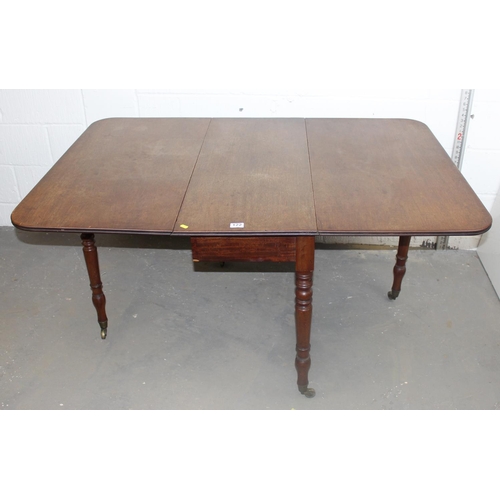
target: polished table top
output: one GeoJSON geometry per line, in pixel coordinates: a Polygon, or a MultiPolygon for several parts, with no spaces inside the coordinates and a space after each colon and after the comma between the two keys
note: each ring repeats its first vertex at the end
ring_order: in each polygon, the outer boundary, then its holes
{"type": "Polygon", "coordinates": [[[110,118],[93,123],[12,213],[12,223],[26,230],[107,233],[143,233],[199,236],[204,235],[468,235],[484,233],[490,226],[492,218],[427,126],[417,121],[400,119],[201,118],[110,118]]]}

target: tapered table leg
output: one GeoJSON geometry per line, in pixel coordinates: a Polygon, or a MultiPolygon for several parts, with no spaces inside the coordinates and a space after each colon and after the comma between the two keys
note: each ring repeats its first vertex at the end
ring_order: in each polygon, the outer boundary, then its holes
{"type": "Polygon", "coordinates": [[[298,376],[297,382],[299,391],[307,397],[314,397],[315,393],[314,389],[308,387],[308,374],[311,364],[310,353],[310,337],[312,314],[312,285],[314,265],[314,236],[302,236],[296,238],[295,288],[295,310],[296,338],[297,340],[295,365],[298,376]]]}
{"type": "Polygon", "coordinates": [[[398,297],[401,290],[401,284],[406,271],[406,264],[408,252],[410,244],[411,236],[400,236],[398,249],[396,257],[396,264],[393,269],[394,280],[393,281],[392,290],[388,292],[388,297],[393,300],[394,300],[398,297]]]}
{"type": "Polygon", "coordinates": [[[100,275],[97,250],[95,243],[94,234],[88,233],[83,233],[81,236],[84,256],[88,273],[90,280],[90,285],[92,292],[92,301],[96,309],[98,318],[98,322],[101,328],[101,338],[105,339],[107,335],[108,320],[106,314],[105,308],[106,300],[103,290],[100,275]]]}

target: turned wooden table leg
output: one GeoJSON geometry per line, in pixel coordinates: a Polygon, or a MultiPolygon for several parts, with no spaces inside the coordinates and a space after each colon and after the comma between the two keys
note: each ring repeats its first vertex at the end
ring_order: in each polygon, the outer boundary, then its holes
{"type": "Polygon", "coordinates": [[[295,312],[296,334],[297,341],[295,365],[298,376],[297,382],[299,391],[307,397],[314,397],[315,393],[314,389],[308,387],[308,374],[311,363],[310,354],[310,337],[312,314],[312,285],[314,265],[314,244],[315,240],[314,236],[302,236],[296,238],[295,291],[295,312]]]}
{"type": "Polygon", "coordinates": [[[92,301],[96,309],[98,318],[98,322],[101,328],[101,338],[105,340],[107,333],[108,321],[105,310],[106,299],[103,291],[99,267],[97,250],[95,243],[94,234],[88,233],[83,233],[81,236],[84,256],[88,273],[90,280],[90,285],[92,292],[92,301]]]}
{"type": "Polygon", "coordinates": [[[400,236],[398,249],[396,257],[396,264],[393,270],[394,279],[392,287],[392,290],[388,292],[388,297],[393,300],[394,300],[398,297],[401,290],[401,284],[406,271],[406,264],[408,252],[410,244],[411,236],[400,236]]]}

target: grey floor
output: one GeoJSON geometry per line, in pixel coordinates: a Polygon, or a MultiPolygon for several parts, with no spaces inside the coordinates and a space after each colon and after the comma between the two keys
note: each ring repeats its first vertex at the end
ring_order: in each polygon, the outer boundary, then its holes
{"type": "Polygon", "coordinates": [[[402,292],[396,302],[388,299],[395,254],[394,250],[359,250],[317,249],[314,288],[310,384],[318,393],[312,400],[300,395],[295,386],[294,277],[291,265],[229,263],[223,268],[214,264],[192,264],[187,239],[108,235],[96,236],[110,324],[107,340],[101,341],[78,235],[31,233],[0,228],[0,409],[376,409],[500,409],[500,303],[474,251],[411,250],[402,292]]]}

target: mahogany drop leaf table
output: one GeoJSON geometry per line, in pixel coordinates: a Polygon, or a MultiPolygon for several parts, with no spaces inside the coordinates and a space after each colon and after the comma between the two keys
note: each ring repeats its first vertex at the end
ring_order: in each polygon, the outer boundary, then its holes
{"type": "Polygon", "coordinates": [[[390,300],[400,294],[411,235],[474,235],[488,231],[492,218],[427,126],[417,121],[402,119],[196,118],[111,118],[93,122],[11,214],[13,224],[22,230],[80,232],[92,294],[103,339],[107,336],[108,321],[95,241],[95,233],[153,234],[191,237],[193,261],[266,261],[295,263],[296,370],[299,391],[307,397],[315,396],[314,389],[308,387],[315,235],[400,236],[390,300]]]}

